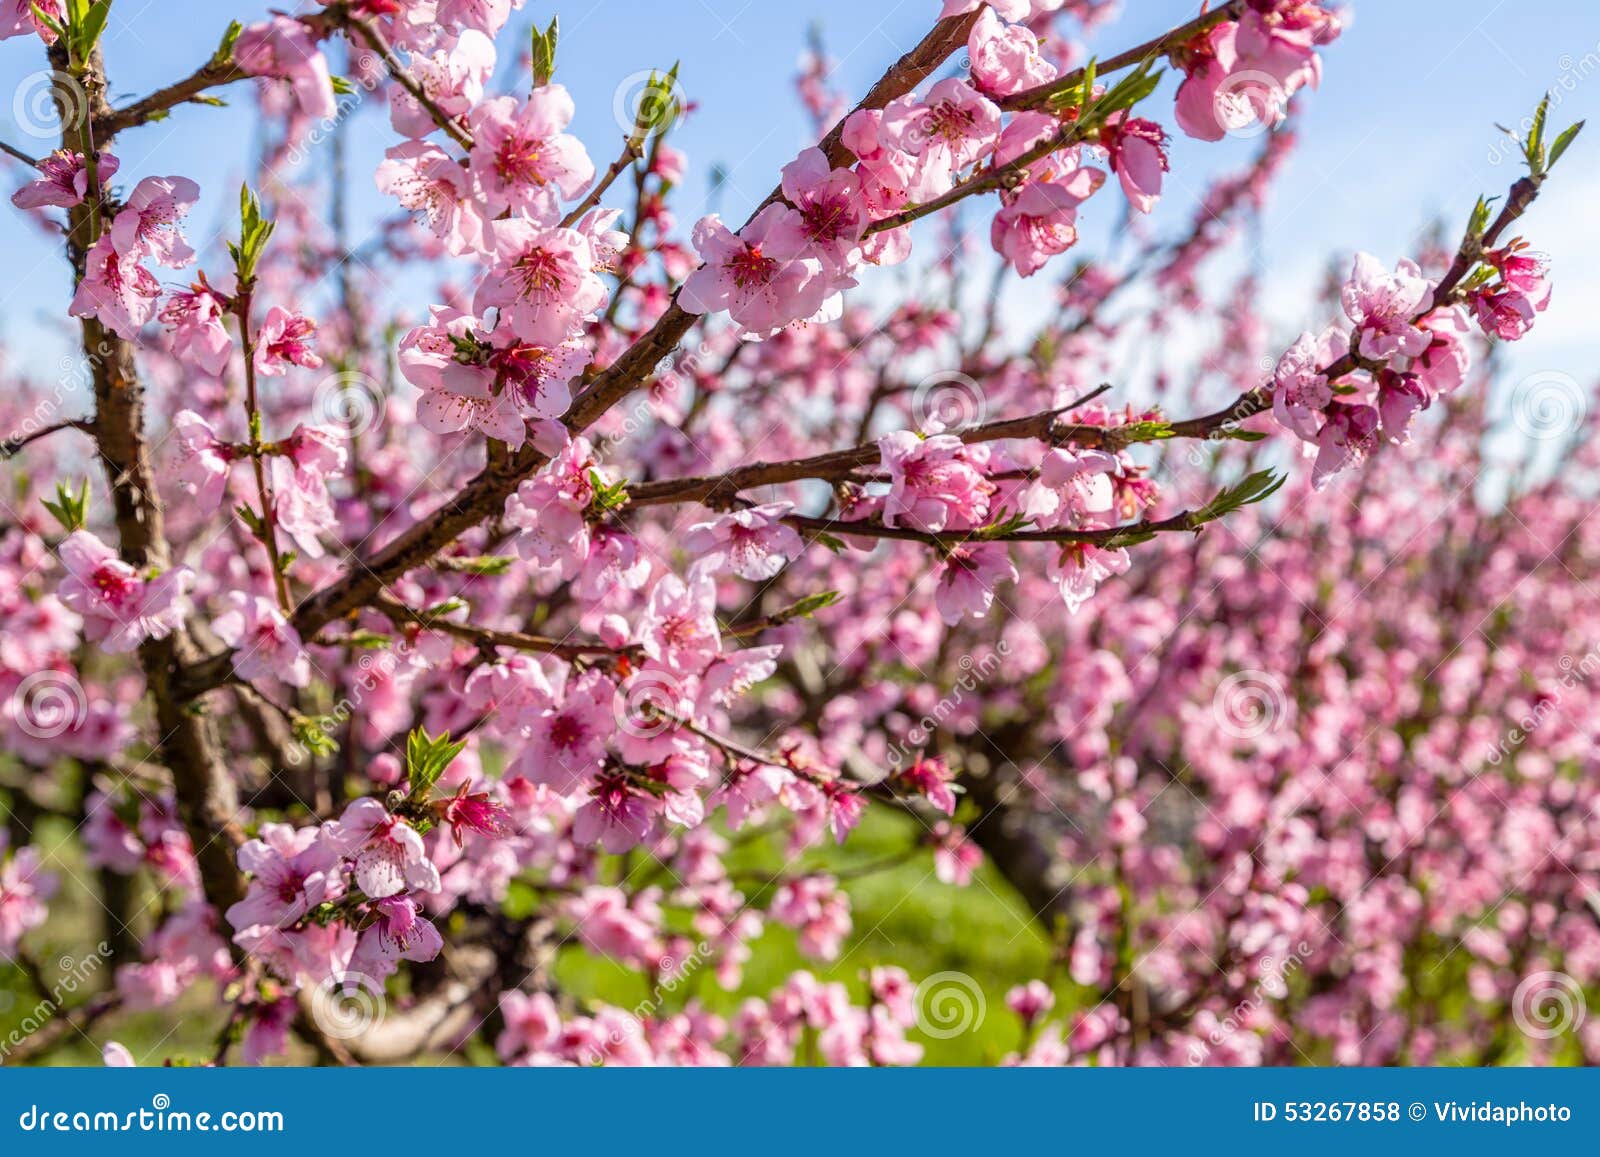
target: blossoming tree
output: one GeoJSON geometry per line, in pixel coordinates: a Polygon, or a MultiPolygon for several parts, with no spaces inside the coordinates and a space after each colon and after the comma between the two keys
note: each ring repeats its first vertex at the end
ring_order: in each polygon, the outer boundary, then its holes
{"type": "Polygon", "coordinates": [[[12,846],[0,869],[0,952],[50,997],[36,952],[62,870],[28,838],[42,816],[70,822],[106,913],[114,984],[65,1008],[12,1054],[35,1055],[212,982],[216,1064],[282,1055],[394,1063],[470,1047],[512,1063],[916,1063],[928,996],[902,968],[874,967],[854,985],[801,973],[719,1015],[690,989],[698,971],[733,994],[766,925],[790,926],[805,954],[833,959],[852,931],[850,899],[827,858],[873,808],[901,816],[940,887],[965,884],[986,853],[1059,947],[1061,969],[1015,989],[1016,1061],[1150,1063],[1495,1058],[1525,973],[1600,979],[1600,935],[1579,878],[1600,853],[1589,797],[1563,770],[1580,735],[1556,723],[1496,747],[1525,663],[1568,647],[1563,581],[1529,556],[1582,537],[1577,491],[1517,488],[1499,513],[1459,507],[1435,531],[1415,524],[1480,469],[1487,345],[1524,336],[1550,297],[1544,262],[1514,232],[1574,135],[1532,117],[1516,184],[1470,208],[1457,246],[1350,265],[1326,324],[1275,350],[1251,308],[1251,281],[1217,302],[1197,274],[1266,194],[1341,18],[1315,0],[1229,0],[1128,51],[1085,62],[1074,37],[1108,15],[1095,0],[948,0],[924,37],[847,112],[818,50],[800,80],[820,141],[789,161],[748,221],[677,222],[677,71],[650,75],[609,163],[572,135],[555,22],[501,80],[516,0],[330,0],[225,33],[213,58],[148,97],[114,105],[100,42],[111,0],[0,0],[0,35],[34,38],[48,58],[61,147],[16,161],[14,203],[63,239],[91,405],[74,416],[62,392],[10,390],[0,402],[12,467],[0,546],[0,708],[12,846]],[[183,176],[123,169],[118,137],[248,81],[260,102],[263,154],[225,248],[190,243],[184,220],[201,203],[234,201],[183,176]],[[1168,167],[1166,123],[1203,142],[1271,130],[1247,170],[1212,187],[1190,235],[1121,265],[1073,259],[1079,213],[1151,213],[1168,167]],[[387,102],[386,153],[373,178],[396,212],[372,241],[353,245],[338,181],[326,202],[287,175],[296,150],[341,146],[354,104],[387,102]],[[1149,398],[1118,397],[1117,352],[1173,309],[1232,318],[1232,339],[1149,398]],[[575,999],[551,966],[567,943],[644,974],[653,995],[636,1010],[575,999]],[[379,315],[378,270],[441,268],[434,299],[379,315]],[[754,882],[729,867],[739,846],[776,832],[789,860],[754,882]],[[1495,614],[1530,567],[1551,607],[1512,631],[1495,614]],[[1045,319],[1023,334],[999,306],[1006,278],[1022,278],[1045,319]],[[918,271],[910,301],[860,285],[878,265],[918,271]],[[973,210],[989,217],[987,261],[957,226],[973,210]],[[1182,74],[1170,117],[1157,107],[1163,69],[1182,74]],[[1140,286],[1156,300],[1114,318],[1111,303],[1140,286]]]}

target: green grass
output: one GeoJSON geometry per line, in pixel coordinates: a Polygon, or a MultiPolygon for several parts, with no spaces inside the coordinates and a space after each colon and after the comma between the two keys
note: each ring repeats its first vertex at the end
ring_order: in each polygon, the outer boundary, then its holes
{"type": "MultiPolygon", "coordinates": [[[[835,961],[817,961],[800,953],[794,932],[771,921],[755,943],[738,992],[724,992],[708,968],[693,974],[667,998],[676,1004],[691,998],[721,1014],[730,1014],[747,995],[769,995],[796,969],[807,969],[820,979],[844,983],[858,1003],[864,1002],[866,970],[879,965],[899,965],[916,981],[938,972],[953,971],[969,975],[984,992],[985,1014],[973,1030],[944,1040],[910,1032],[926,1049],[925,1064],[992,1064],[1018,1045],[1019,1024],[1002,1002],[1009,987],[1047,972],[1050,945],[1007,883],[986,863],[965,889],[944,884],[935,879],[930,850],[883,871],[848,879],[850,869],[893,858],[913,843],[920,828],[913,819],[871,808],[843,848],[809,852],[785,872],[816,868],[842,874],[852,907],[854,930],[835,961]]],[[[651,1000],[650,982],[640,974],[573,948],[561,952],[556,975],[564,991],[631,1009],[651,1000]]],[[[739,849],[726,860],[735,875],[770,879],[786,862],[781,834],[774,834],[739,849]]],[[[763,901],[758,885],[744,887],[747,900],[763,901]]]]}

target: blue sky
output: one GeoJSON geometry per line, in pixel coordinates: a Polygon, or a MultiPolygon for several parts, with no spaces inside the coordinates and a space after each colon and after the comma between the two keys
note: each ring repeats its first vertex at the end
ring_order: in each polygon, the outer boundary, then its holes
{"type": "MultiPolygon", "coordinates": [[[[1559,94],[1558,124],[1600,111],[1600,5],[1590,0],[1356,0],[1350,29],[1326,54],[1324,87],[1302,103],[1302,143],[1257,237],[1268,313],[1287,327],[1302,321],[1328,255],[1363,247],[1390,261],[1412,249],[1419,227],[1443,214],[1453,235],[1477,192],[1502,192],[1516,172],[1500,154],[1494,122],[1516,122],[1551,87],[1559,94]]],[[[558,5],[532,0],[514,19],[516,43],[531,20],[562,16],[559,77],[573,92],[580,110],[575,127],[603,166],[620,140],[611,109],[619,83],[632,74],[681,60],[684,88],[701,107],[676,137],[693,165],[677,208],[686,223],[706,208],[706,174],[718,162],[733,174],[717,208],[738,219],[771,188],[779,167],[810,140],[791,82],[808,25],[817,22],[838,65],[838,83],[853,99],[928,28],[939,0],[675,0],[594,0],[558,5]]],[[[1556,257],[1556,303],[1512,359],[1513,373],[1559,368],[1588,382],[1596,377],[1591,312],[1600,298],[1600,225],[1591,207],[1600,193],[1600,127],[1579,143],[1527,223],[1526,233],[1556,257]]],[[[193,175],[206,195],[191,233],[207,238],[225,225],[252,146],[250,103],[241,87],[237,109],[182,108],[168,121],[127,133],[119,143],[123,178],[172,173],[193,175]]],[[[142,94],[191,70],[211,52],[229,18],[255,19],[272,5],[254,0],[116,0],[105,44],[115,99],[142,94]]],[[[23,362],[60,357],[34,327],[59,316],[69,290],[55,245],[10,211],[0,214],[0,247],[9,268],[0,296],[0,332],[11,342],[28,333],[23,362]]],[[[1151,224],[1161,234],[1182,230],[1209,175],[1241,165],[1256,147],[1248,140],[1205,146],[1179,138],[1170,183],[1151,224]]],[[[45,63],[37,41],[0,42],[0,135],[28,152],[51,147],[30,123],[29,101],[45,63]]],[[[1103,28],[1092,48],[1106,54],[1145,39],[1197,11],[1190,0],[1125,0],[1122,18],[1103,28]]],[[[373,220],[385,206],[365,177],[392,136],[381,109],[360,112],[351,128],[356,220],[373,220]]],[[[1085,216],[1086,247],[1104,239],[1117,214],[1110,204],[1085,216]]]]}

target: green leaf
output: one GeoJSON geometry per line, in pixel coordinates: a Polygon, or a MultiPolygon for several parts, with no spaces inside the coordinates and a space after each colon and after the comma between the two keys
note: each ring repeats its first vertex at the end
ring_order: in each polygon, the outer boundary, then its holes
{"type": "Polygon", "coordinates": [[[337,722],[330,716],[307,716],[295,714],[291,721],[291,729],[295,739],[300,745],[313,755],[330,755],[338,751],[338,744],[331,736],[337,722]]]}
{"type": "Polygon", "coordinates": [[[238,21],[233,21],[226,30],[220,43],[213,55],[211,63],[215,67],[221,68],[231,63],[236,43],[243,29],[243,25],[238,21]]]}
{"type": "Polygon", "coordinates": [[[1085,115],[1086,120],[1097,123],[1116,111],[1128,109],[1150,96],[1159,83],[1164,71],[1154,68],[1155,58],[1149,58],[1144,61],[1137,70],[1125,77],[1115,86],[1100,98],[1085,115]]]}
{"type": "Polygon", "coordinates": [[[1578,121],[1559,134],[1550,148],[1545,168],[1546,173],[1551,170],[1584,126],[1585,121],[1578,121]]]}
{"type": "Polygon", "coordinates": [[[597,470],[590,470],[589,474],[594,493],[591,503],[591,509],[600,513],[605,513],[625,506],[629,500],[625,480],[621,480],[608,484],[597,470]]]}
{"type": "Polygon", "coordinates": [[[464,573],[486,576],[496,576],[506,574],[516,560],[510,556],[471,556],[453,558],[449,560],[450,569],[464,573]]]}
{"type": "Polygon", "coordinates": [[[1525,153],[1531,170],[1536,173],[1544,171],[1544,153],[1543,140],[1550,99],[1548,92],[1537,106],[1525,145],[1525,153]]]}
{"type": "Polygon", "coordinates": [[[542,34],[535,25],[532,35],[531,57],[534,88],[539,88],[549,84],[555,71],[556,52],[559,35],[558,18],[553,17],[549,26],[542,34]]]}
{"type": "Polygon", "coordinates": [[[256,267],[276,224],[263,216],[259,199],[250,189],[248,185],[242,185],[240,199],[241,225],[241,238],[237,245],[230,243],[229,249],[234,258],[237,274],[241,284],[253,280],[256,267]]]}
{"type": "Polygon", "coordinates": [[[444,772],[466,746],[465,741],[452,742],[447,731],[437,736],[429,736],[424,728],[419,726],[407,736],[407,770],[411,799],[419,801],[425,800],[444,772]]]}
{"type": "Polygon", "coordinates": [[[676,62],[664,77],[652,70],[641,95],[635,113],[634,125],[629,140],[636,146],[652,136],[667,131],[681,112],[677,75],[681,62],[676,62]]]}
{"type": "Polygon", "coordinates": [[[1170,422],[1154,420],[1145,420],[1108,428],[1108,432],[1118,444],[1126,445],[1170,439],[1176,435],[1170,422]]]}
{"type": "Polygon", "coordinates": [[[788,618],[810,618],[818,611],[836,604],[841,596],[837,590],[829,590],[803,597],[787,608],[779,612],[780,616],[788,618]]]}
{"type": "Polygon", "coordinates": [[[1224,490],[1203,507],[1195,512],[1194,517],[1200,523],[1210,522],[1227,516],[1244,506],[1260,502],[1274,493],[1282,486],[1286,479],[1286,475],[1279,475],[1269,470],[1254,472],[1234,486],[1224,490]]]}
{"type": "Polygon", "coordinates": [[[90,489],[89,480],[86,476],[79,491],[75,495],[68,483],[57,483],[55,502],[42,498],[42,504],[57,520],[68,534],[82,529],[86,526],[90,489]]]}
{"type": "Polygon", "coordinates": [[[365,628],[361,628],[354,631],[344,640],[347,644],[358,649],[372,650],[386,648],[393,640],[392,636],[365,628]]]}
{"type": "Polygon", "coordinates": [[[334,75],[330,77],[332,88],[337,95],[351,95],[357,91],[357,87],[345,77],[334,75]]]}
{"type": "Polygon", "coordinates": [[[1254,431],[1235,428],[1224,428],[1221,432],[1221,438],[1250,443],[1261,442],[1269,436],[1265,431],[1254,431]]]}

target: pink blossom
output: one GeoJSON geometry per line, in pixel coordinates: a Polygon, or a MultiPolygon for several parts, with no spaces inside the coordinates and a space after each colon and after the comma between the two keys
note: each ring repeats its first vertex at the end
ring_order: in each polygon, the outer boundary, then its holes
{"type": "Polygon", "coordinates": [[[777,203],[766,206],[738,235],[731,233],[715,214],[702,218],[695,226],[692,240],[704,263],[686,281],[678,297],[683,308],[692,313],[705,314],[726,310],[743,336],[768,337],[789,324],[815,314],[833,289],[817,258],[805,256],[805,225],[797,211],[777,203]]]}
{"type": "Polygon", "coordinates": [[[565,673],[546,696],[539,696],[520,716],[528,739],[519,755],[516,767],[529,782],[548,786],[568,797],[587,787],[605,760],[607,741],[619,726],[613,703],[615,695],[611,683],[598,670],[579,674],[565,673]]]}
{"type": "Polygon", "coordinates": [[[973,873],[982,862],[982,853],[972,842],[966,839],[964,829],[947,821],[939,821],[932,830],[935,839],[934,860],[936,877],[943,883],[964,887],[969,884],[973,873]]]}
{"type": "Polygon", "coordinates": [[[781,520],[793,510],[791,503],[779,502],[743,508],[710,521],[690,525],[684,535],[681,545],[697,566],[713,573],[726,570],[750,581],[763,581],[777,575],[787,562],[800,555],[804,547],[799,535],[781,520]]]}
{"type": "Polygon", "coordinates": [[[1449,393],[1463,385],[1472,361],[1467,339],[1471,331],[1471,323],[1465,308],[1457,306],[1433,310],[1419,323],[1430,335],[1430,346],[1412,361],[1410,368],[1421,380],[1425,387],[1433,394],[1449,393]]]}
{"type": "Polygon", "coordinates": [[[474,299],[474,311],[481,315],[495,307],[519,339],[543,346],[560,346],[586,317],[603,307],[608,293],[594,270],[595,260],[587,238],[572,229],[544,227],[526,219],[514,218],[489,222],[488,240],[493,262],[474,299]]]}
{"type": "Polygon", "coordinates": [[[1333,393],[1322,370],[1340,357],[1340,346],[1348,348],[1348,335],[1336,327],[1328,327],[1319,338],[1308,332],[1302,334],[1279,359],[1274,369],[1273,412],[1280,423],[1306,441],[1315,441],[1321,425],[1320,416],[1333,399],[1333,393]]]}
{"type": "Polygon", "coordinates": [[[195,182],[187,178],[179,177],[146,177],[137,184],[113,222],[110,233],[114,246],[125,257],[135,259],[147,255],[160,264],[172,268],[181,268],[195,261],[195,251],[187,244],[179,224],[198,200],[199,190],[195,182]]]}
{"type": "Polygon", "coordinates": [[[939,434],[924,438],[911,431],[898,431],[878,439],[883,465],[889,476],[890,490],[883,505],[883,522],[890,526],[906,525],[916,529],[938,533],[949,527],[970,527],[980,524],[989,511],[989,498],[995,489],[970,462],[966,446],[955,435],[939,434]]]}
{"type": "Polygon", "coordinates": [[[1009,95],[1047,83],[1056,77],[1057,69],[1040,54],[1038,36],[1023,24],[1003,24],[992,8],[986,7],[973,27],[968,43],[972,76],[981,90],[992,95],[1009,95]]]}
{"type": "Polygon", "coordinates": [[[75,317],[95,317],[107,328],[126,340],[136,340],[141,328],[154,317],[161,287],[155,277],[138,263],[137,255],[124,255],[118,252],[109,232],[102,235],[87,253],[85,274],[73,297],[68,313],[75,317]]]}
{"type": "Polygon", "coordinates": [[[1360,462],[1375,448],[1381,419],[1378,411],[1373,406],[1335,402],[1326,409],[1327,420],[1317,438],[1318,453],[1313,469],[1313,483],[1320,489],[1335,475],[1349,466],[1360,462]]]}
{"type": "MultiPolygon", "coordinates": [[[[409,70],[414,80],[433,104],[452,119],[463,117],[483,96],[485,83],[494,70],[496,54],[492,40],[475,28],[462,32],[450,48],[427,53],[413,53],[409,70]]],[[[392,127],[404,136],[419,140],[435,131],[437,127],[430,112],[406,88],[396,85],[391,93],[390,110],[392,127]]]]}
{"type": "Polygon", "coordinates": [[[356,883],[369,898],[380,899],[406,891],[437,892],[440,888],[438,869],[427,859],[421,837],[406,821],[389,814],[381,802],[371,798],[363,798],[349,804],[339,819],[322,825],[321,838],[326,846],[339,856],[353,858],[356,883]]]}
{"type": "Polygon", "coordinates": [[[1036,180],[1028,182],[995,216],[991,228],[991,241],[995,250],[1023,276],[1030,276],[1040,270],[1050,259],[1075,245],[1078,239],[1076,226],[1077,208],[1100,187],[1104,180],[1103,171],[1087,167],[1078,169],[1062,180],[1036,180]]]}
{"type": "Polygon", "coordinates": [[[591,542],[586,513],[595,493],[591,475],[595,468],[592,448],[586,439],[576,437],[534,477],[522,483],[504,506],[505,525],[518,532],[515,541],[518,554],[542,566],[558,568],[564,578],[572,578],[588,559],[591,542]]]}
{"type": "Polygon", "coordinates": [[[212,622],[212,628],[222,641],[238,651],[233,660],[235,675],[246,681],[261,678],[276,678],[291,686],[304,687],[310,682],[310,661],[297,632],[271,600],[234,590],[229,596],[230,608],[212,622]]]}
{"type": "Polygon", "coordinates": [[[1006,547],[998,543],[970,543],[950,547],[937,568],[938,582],[935,592],[935,601],[945,622],[953,626],[966,617],[981,618],[986,616],[994,597],[995,588],[1001,583],[1018,581],[1019,575],[1006,547]]]}
{"type": "Polygon", "coordinates": [[[45,922],[48,902],[56,890],[57,880],[54,874],[42,870],[39,854],[33,847],[21,847],[6,858],[8,836],[0,831],[0,960],[15,960],[19,942],[27,932],[45,922]]]}
{"type": "Polygon", "coordinates": [[[208,513],[218,509],[225,495],[230,471],[230,455],[209,424],[194,411],[184,410],[173,416],[173,432],[176,444],[176,480],[187,492],[196,497],[201,510],[208,513]]]}
{"type": "Polygon", "coordinates": [[[474,194],[469,174],[440,147],[431,142],[413,140],[391,147],[376,172],[377,187],[382,192],[395,197],[404,208],[413,212],[446,247],[451,254],[460,255],[484,248],[485,225],[480,205],[474,194]]]}
{"type": "Polygon", "coordinates": [[[823,150],[812,148],[804,151],[782,169],[782,188],[785,196],[798,212],[798,220],[787,215],[782,218],[785,228],[798,228],[809,250],[808,255],[817,257],[828,268],[842,272],[848,268],[867,224],[866,207],[861,193],[859,176],[851,169],[832,169],[823,150]]]}
{"type": "Polygon", "coordinates": [[[83,617],[86,638],[114,654],[131,651],[147,638],[164,638],[180,625],[188,610],[185,594],[194,577],[187,567],[179,567],[157,574],[143,573],[119,559],[116,553],[88,531],[78,530],[67,536],[59,547],[60,559],[68,572],[57,591],[62,603],[83,617]]]}
{"type": "Polygon", "coordinates": [[[502,1060],[509,1061],[526,1053],[543,1051],[556,1042],[561,1026],[560,1016],[552,998],[545,992],[529,994],[513,990],[501,995],[499,1007],[505,1027],[495,1042],[496,1051],[502,1060]]]}
{"type": "Polygon", "coordinates": [[[837,880],[821,874],[800,877],[782,884],[775,895],[770,910],[773,920],[797,930],[800,950],[808,955],[823,959],[835,959],[851,926],[849,897],[837,889],[837,880]]]}
{"type": "Polygon", "coordinates": [[[317,47],[317,39],[306,25],[288,16],[276,15],[267,21],[249,25],[240,34],[234,47],[233,58],[240,70],[248,74],[288,81],[301,111],[307,118],[330,119],[336,115],[337,109],[331,76],[326,60],[317,47]]]}
{"type": "Polygon", "coordinates": [[[481,190],[488,218],[509,211],[525,213],[537,225],[551,226],[561,219],[560,199],[576,197],[593,180],[596,171],[581,142],[564,132],[574,113],[573,101],[563,85],[553,84],[535,90],[527,102],[519,106],[513,97],[498,97],[481,102],[470,117],[473,139],[469,168],[481,190]]]}
{"type": "Polygon", "coordinates": [[[660,662],[670,671],[681,674],[696,673],[705,669],[721,652],[720,629],[716,620],[716,596],[714,582],[708,574],[698,571],[686,583],[675,575],[666,574],[653,587],[647,607],[638,622],[635,635],[648,656],[660,662]]]}
{"type": "Polygon", "coordinates": [[[1057,585],[1069,611],[1074,614],[1091,598],[1102,581],[1115,575],[1126,573],[1132,562],[1126,550],[1121,548],[1110,550],[1087,544],[1076,544],[1066,547],[1050,559],[1045,572],[1057,585]]]}
{"type": "Polygon", "coordinates": [[[952,786],[954,773],[944,761],[934,756],[926,756],[919,753],[912,765],[899,774],[899,779],[906,789],[924,797],[933,807],[947,816],[953,816],[957,805],[957,797],[952,786]]]}
{"type": "Polygon", "coordinates": [[[377,900],[371,907],[377,919],[361,933],[351,958],[350,969],[356,974],[380,980],[391,974],[400,960],[424,963],[436,959],[443,947],[442,937],[433,923],[421,914],[417,902],[408,895],[391,895],[377,900]]]}
{"type": "Polygon", "coordinates": [[[263,824],[259,837],[246,842],[238,852],[239,869],[251,877],[246,897],[229,907],[225,915],[231,925],[240,930],[261,924],[283,929],[293,926],[323,901],[338,899],[342,893],[338,855],[319,836],[319,829],[313,826],[297,830],[285,824],[271,823],[263,824]]]}
{"type": "Polygon", "coordinates": [[[223,320],[225,313],[224,303],[202,282],[188,290],[171,293],[160,312],[160,321],[172,331],[172,354],[180,360],[214,377],[220,377],[228,366],[233,350],[233,344],[223,320]]]}
{"type": "Polygon", "coordinates": [[[633,788],[623,776],[601,776],[592,788],[588,798],[575,814],[572,831],[573,839],[581,845],[601,844],[609,854],[619,854],[629,850],[647,839],[654,825],[656,809],[650,797],[633,788]]]}
{"type": "Polygon", "coordinates": [[[1140,212],[1150,213],[1161,193],[1164,172],[1169,168],[1165,148],[1166,134],[1160,126],[1149,120],[1135,117],[1120,120],[1106,130],[1103,141],[1109,152],[1112,167],[1129,202],[1140,212]]]}
{"type": "Polygon", "coordinates": [[[62,0],[3,0],[0,4],[0,40],[26,35],[37,34],[47,45],[54,44],[57,38],[55,32],[35,14],[35,9],[50,17],[60,26],[66,19],[61,6],[62,0]]]}
{"type": "Polygon", "coordinates": [[[1030,980],[1026,984],[1015,986],[1006,993],[1006,1005],[1026,1024],[1031,1025],[1037,1021],[1054,1007],[1055,997],[1048,985],[1039,980],[1030,980]]]}
{"type": "Polygon", "coordinates": [[[1001,110],[962,80],[952,77],[934,83],[923,101],[910,94],[892,101],[883,111],[881,135],[886,143],[921,160],[908,190],[912,201],[928,201],[951,190],[959,172],[988,156],[998,142],[1001,126],[1001,110]]]}
{"type": "MultiPolygon", "coordinates": [[[[82,202],[88,191],[88,172],[82,153],[59,149],[41,158],[38,163],[38,176],[26,183],[11,196],[12,203],[19,209],[38,209],[48,207],[72,208],[82,202]]],[[[115,156],[102,152],[97,156],[97,177],[102,189],[117,171],[120,163],[115,156]]],[[[28,0],[21,0],[25,9],[28,0]]]]}
{"type": "Polygon", "coordinates": [[[264,376],[283,376],[290,364],[310,369],[318,368],[324,363],[310,346],[316,331],[316,323],[306,316],[292,312],[280,306],[273,306],[257,332],[254,359],[256,372],[264,376]]]}
{"type": "Polygon", "coordinates": [[[1376,258],[1362,252],[1356,256],[1350,277],[1340,291],[1344,312],[1355,326],[1354,348],[1362,357],[1382,362],[1400,355],[1416,357],[1427,349],[1431,341],[1429,334],[1414,323],[1415,318],[1429,310],[1433,300],[1432,286],[1415,263],[1407,259],[1400,259],[1393,274],[1386,272],[1376,258]]]}
{"type": "Polygon", "coordinates": [[[1058,448],[1046,451],[1039,466],[1037,482],[1029,489],[1022,510],[1042,529],[1105,524],[1110,521],[1114,506],[1114,477],[1122,472],[1116,456],[1100,451],[1074,451],[1058,448]]]}

